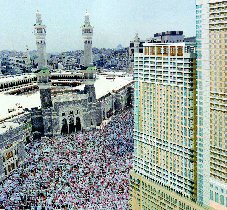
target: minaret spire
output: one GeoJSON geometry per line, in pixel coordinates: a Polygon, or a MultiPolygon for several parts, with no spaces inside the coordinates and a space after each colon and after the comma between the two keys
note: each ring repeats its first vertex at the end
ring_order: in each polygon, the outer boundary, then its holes
{"type": "Polygon", "coordinates": [[[42,25],[42,21],[41,14],[39,11],[40,10],[37,10],[36,15],[36,24],[38,25],[42,25]]]}
{"type": "Polygon", "coordinates": [[[139,42],[140,40],[138,33],[136,33],[135,36],[134,41],[135,41],[139,42]]]}
{"type": "Polygon", "coordinates": [[[86,9],[85,18],[85,24],[86,26],[90,26],[90,19],[88,11],[86,9]]]}

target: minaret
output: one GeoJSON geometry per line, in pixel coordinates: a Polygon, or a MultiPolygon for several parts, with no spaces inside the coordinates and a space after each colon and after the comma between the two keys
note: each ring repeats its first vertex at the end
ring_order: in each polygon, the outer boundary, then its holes
{"type": "Polygon", "coordinates": [[[44,135],[47,136],[51,136],[53,135],[52,114],[52,105],[51,92],[50,75],[50,71],[47,67],[46,52],[46,43],[45,39],[46,35],[46,26],[42,24],[41,14],[37,10],[36,17],[36,24],[34,24],[35,35],[38,54],[38,69],[37,73],[38,83],[40,94],[41,105],[43,118],[44,131],[44,135]]]}
{"type": "Polygon", "coordinates": [[[140,39],[138,35],[138,33],[136,33],[134,40],[134,53],[139,53],[139,49],[140,39]]]}
{"type": "Polygon", "coordinates": [[[96,102],[96,95],[95,88],[94,84],[96,79],[96,68],[93,64],[92,59],[92,46],[93,28],[90,23],[89,16],[88,12],[86,11],[84,24],[82,26],[82,33],[84,44],[84,67],[81,71],[84,75],[84,82],[85,86],[84,89],[84,93],[88,95],[88,106],[87,111],[86,124],[92,126],[96,125],[96,105],[95,100],[96,102]]]}
{"type": "Polygon", "coordinates": [[[26,44],[26,62],[25,60],[26,65],[30,65],[31,64],[31,60],[28,46],[26,44]]]}
{"type": "Polygon", "coordinates": [[[38,68],[41,69],[47,65],[46,54],[46,43],[45,39],[46,35],[46,27],[47,26],[43,25],[41,15],[39,11],[37,9],[36,16],[36,24],[34,24],[34,33],[36,38],[36,42],[38,54],[38,68]]]}
{"type": "Polygon", "coordinates": [[[42,24],[41,14],[38,10],[36,13],[36,24],[34,24],[35,33],[37,49],[38,53],[38,72],[37,70],[38,83],[40,91],[40,95],[42,108],[48,108],[52,106],[51,97],[51,90],[49,80],[50,71],[49,70],[47,67],[46,54],[46,44],[45,40],[46,34],[46,26],[42,24]]]}
{"type": "Polygon", "coordinates": [[[88,12],[86,11],[84,24],[82,26],[82,34],[84,42],[84,65],[85,67],[92,66],[92,42],[93,32],[93,28],[90,23],[89,16],[88,12]]]}

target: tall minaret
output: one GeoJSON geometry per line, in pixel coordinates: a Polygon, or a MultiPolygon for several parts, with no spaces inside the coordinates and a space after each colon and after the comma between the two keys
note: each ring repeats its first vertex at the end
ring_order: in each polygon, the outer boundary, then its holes
{"type": "Polygon", "coordinates": [[[86,10],[84,25],[82,25],[82,34],[84,41],[84,65],[85,67],[92,66],[92,42],[93,32],[93,28],[90,23],[89,16],[88,12],[86,10]]]}
{"type": "Polygon", "coordinates": [[[41,14],[37,10],[36,17],[36,23],[34,26],[38,56],[38,69],[37,73],[38,83],[40,94],[41,105],[43,118],[44,134],[46,136],[52,136],[53,134],[52,112],[52,105],[51,90],[50,75],[50,71],[47,66],[46,53],[46,43],[45,39],[46,35],[46,26],[42,24],[41,14]]]}
{"type": "Polygon", "coordinates": [[[47,26],[43,25],[41,15],[39,11],[37,11],[36,14],[36,24],[34,24],[34,31],[36,39],[36,42],[38,54],[38,68],[41,69],[47,65],[46,54],[46,43],[45,39],[46,35],[46,27],[47,26]]]}
{"type": "Polygon", "coordinates": [[[139,53],[139,49],[140,39],[138,35],[138,33],[136,33],[134,40],[134,53],[139,53]]]}

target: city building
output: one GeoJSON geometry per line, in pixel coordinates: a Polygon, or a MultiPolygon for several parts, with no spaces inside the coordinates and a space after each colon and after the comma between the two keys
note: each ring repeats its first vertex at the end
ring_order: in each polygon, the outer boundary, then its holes
{"type": "Polygon", "coordinates": [[[227,49],[226,45],[227,37],[227,26],[226,22],[227,14],[227,0],[196,0],[196,27],[197,49],[198,93],[198,137],[198,152],[200,163],[198,167],[201,192],[200,193],[200,200],[209,204],[213,207],[220,210],[227,209],[227,154],[227,108],[226,104],[227,92],[227,76],[226,72],[227,64],[227,49]]]}
{"type": "Polygon", "coordinates": [[[18,109],[21,111],[15,110],[10,113],[11,117],[7,119],[3,120],[5,121],[0,120],[0,180],[4,179],[3,178],[9,176],[12,171],[18,167],[18,165],[22,164],[26,155],[25,148],[26,144],[32,141],[32,134],[31,117],[29,112],[26,112],[21,109],[18,109]]]}
{"type": "MultiPolygon", "coordinates": [[[[192,46],[188,47],[187,43],[145,43],[143,53],[136,53],[134,67],[134,138],[134,164],[131,173],[130,193],[131,197],[130,203],[133,209],[191,209],[195,210],[208,209],[210,205],[199,201],[200,187],[198,178],[199,160],[197,148],[198,144],[197,137],[196,75],[196,64],[195,47],[192,46]]],[[[203,182],[203,187],[207,184],[203,182]]]]}
{"type": "Polygon", "coordinates": [[[6,75],[14,75],[19,74],[32,72],[31,71],[32,66],[31,68],[30,62],[29,64],[28,61],[27,53],[23,55],[11,56],[7,56],[2,58],[1,64],[0,68],[3,74],[6,75]]]}

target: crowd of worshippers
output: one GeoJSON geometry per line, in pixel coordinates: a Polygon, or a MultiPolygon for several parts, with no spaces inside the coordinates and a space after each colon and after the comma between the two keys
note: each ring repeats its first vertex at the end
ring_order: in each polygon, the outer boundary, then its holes
{"type": "Polygon", "coordinates": [[[96,129],[82,133],[82,132],[65,136],[50,138],[40,141],[33,141],[27,147],[27,158],[8,178],[0,183],[0,207],[7,209],[58,209],[93,210],[124,210],[129,209],[129,171],[132,167],[133,137],[132,139],[133,129],[133,115],[131,110],[126,110],[120,114],[113,116],[110,122],[100,129],[96,129]]]}

